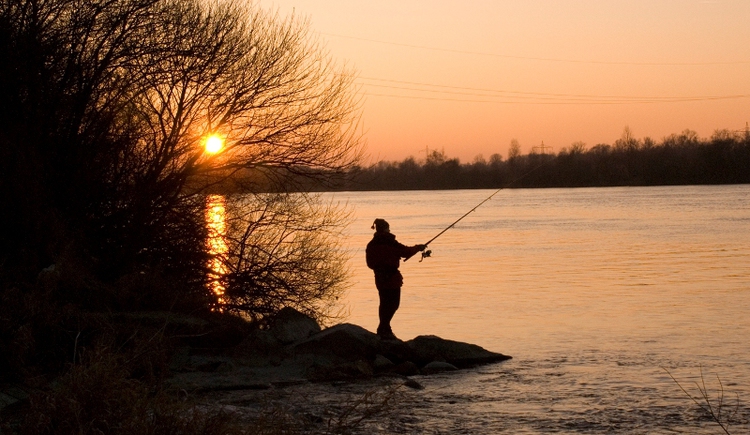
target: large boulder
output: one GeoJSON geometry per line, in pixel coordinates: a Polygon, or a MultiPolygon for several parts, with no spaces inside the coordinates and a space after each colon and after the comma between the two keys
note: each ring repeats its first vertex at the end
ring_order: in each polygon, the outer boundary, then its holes
{"type": "Polygon", "coordinates": [[[406,345],[410,347],[416,356],[415,361],[418,365],[423,366],[433,361],[443,361],[451,364],[459,368],[464,368],[512,359],[506,355],[489,351],[477,345],[449,340],[443,339],[436,336],[430,335],[428,336],[419,336],[407,342],[406,345]]]}
{"type": "Polygon", "coordinates": [[[510,356],[488,351],[477,345],[444,339],[434,336],[420,336],[407,342],[396,340],[382,340],[375,334],[357,325],[345,323],[324,330],[304,340],[296,342],[286,348],[290,355],[294,355],[299,361],[314,356],[316,362],[314,366],[324,368],[327,374],[331,368],[351,367],[353,373],[353,363],[366,360],[376,372],[391,371],[406,375],[418,374],[421,368],[427,368],[423,374],[433,373],[458,368],[464,368],[507,360],[510,356]]]}
{"type": "Polygon", "coordinates": [[[328,356],[347,361],[367,360],[372,362],[376,355],[380,353],[380,340],[377,335],[359,326],[347,323],[342,323],[326,329],[304,340],[294,343],[289,349],[295,354],[311,354],[328,356]]]}
{"type": "Polygon", "coordinates": [[[235,357],[240,358],[247,364],[253,365],[274,364],[290,356],[286,346],[298,341],[303,341],[311,336],[320,332],[321,328],[314,319],[292,308],[287,307],[280,310],[274,317],[269,320],[269,329],[254,329],[249,332],[240,344],[235,347],[229,354],[235,357]]]}
{"type": "Polygon", "coordinates": [[[421,336],[407,342],[399,340],[384,340],[375,334],[357,325],[344,323],[322,330],[314,320],[292,309],[285,309],[269,323],[269,329],[256,329],[247,334],[242,342],[230,351],[219,354],[198,355],[187,349],[178,383],[199,389],[213,388],[238,388],[259,383],[270,377],[277,380],[290,377],[295,380],[306,379],[313,381],[348,380],[383,375],[390,373],[405,376],[436,373],[506,360],[511,357],[488,351],[476,345],[444,339],[434,336],[421,336]],[[199,372],[209,379],[204,385],[191,378],[200,377],[199,372]],[[210,382],[216,382],[221,387],[210,387],[210,382]]]}
{"type": "Polygon", "coordinates": [[[375,334],[357,325],[344,323],[326,329],[306,339],[295,343],[289,347],[290,351],[297,355],[310,354],[323,355],[350,362],[361,360],[373,362],[376,356],[380,355],[397,364],[407,361],[413,361],[416,355],[411,347],[401,340],[383,340],[375,334]]]}
{"type": "Polygon", "coordinates": [[[314,319],[290,307],[285,307],[278,312],[274,317],[270,325],[270,332],[277,341],[285,345],[309,338],[311,336],[321,331],[320,327],[314,319]]]}

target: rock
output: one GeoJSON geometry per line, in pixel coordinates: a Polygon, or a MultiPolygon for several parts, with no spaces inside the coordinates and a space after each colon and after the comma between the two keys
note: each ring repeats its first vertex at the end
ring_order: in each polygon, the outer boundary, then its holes
{"type": "MultiPolygon", "coordinates": [[[[295,355],[313,354],[322,355],[332,358],[350,362],[361,360],[369,361],[374,363],[378,354],[392,363],[397,364],[415,359],[416,354],[413,349],[404,342],[399,340],[382,340],[375,334],[366,330],[360,326],[344,323],[326,329],[306,339],[289,346],[288,350],[295,355]]],[[[384,360],[380,359],[379,363],[388,364],[384,360]]]]}
{"type": "Polygon", "coordinates": [[[136,323],[143,326],[151,326],[157,328],[163,328],[166,326],[170,332],[185,334],[201,334],[206,332],[211,326],[210,322],[204,319],[184,314],[160,311],[154,312],[130,312],[118,313],[107,315],[113,322],[125,322],[136,323]]]}
{"type": "Polygon", "coordinates": [[[404,383],[403,385],[410,388],[420,390],[424,389],[424,386],[418,382],[412,379],[407,379],[404,383]]]}
{"type": "Polygon", "coordinates": [[[355,366],[359,372],[363,375],[367,377],[372,377],[374,374],[374,370],[372,365],[366,361],[363,360],[359,360],[355,362],[355,366]]]}
{"type": "Polygon", "coordinates": [[[228,382],[224,384],[217,383],[213,385],[207,386],[195,391],[206,393],[208,392],[227,391],[255,390],[267,390],[272,388],[272,385],[268,383],[236,383],[228,382]]]}
{"type": "Polygon", "coordinates": [[[380,340],[378,345],[379,353],[396,364],[407,361],[415,361],[417,356],[411,347],[401,340],[380,340]]]}
{"type": "Polygon", "coordinates": [[[420,364],[425,364],[435,361],[445,361],[459,368],[463,368],[507,360],[512,357],[497,353],[488,351],[481,347],[476,345],[444,339],[436,336],[420,336],[405,343],[414,351],[417,356],[416,362],[420,364]]]}
{"type": "Polygon", "coordinates": [[[188,367],[191,367],[197,371],[209,373],[226,373],[231,372],[236,369],[236,364],[231,358],[223,356],[199,355],[190,356],[188,367]]]}
{"type": "Polygon", "coordinates": [[[326,419],[318,415],[308,412],[306,412],[302,414],[302,416],[306,421],[313,424],[318,425],[322,424],[326,422],[326,419]]]}
{"type": "Polygon", "coordinates": [[[375,358],[373,362],[373,367],[376,372],[383,372],[389,370],[396,365],[389,359],[382,355],[378,354],[375,358]]]}
{"type": "MultiPolygon", "coordinates": [[[[172,384],[187,391],[202,391],[254,389],[284,386],[287,380],[346,382],[374,376],[409,376],[442,372],[509,359],[509,356],[488,351],[476,345],[448,340],[433,336],[421,336],[407,342],[399,340],[382,340],[375,334],[357,325],[344,323],[322,330],[313,319],[290,308],[282,310],[266,330],[245,328],[242,342],[231,348],[218,348],[212,345],[198,348],[186,346],[184,340],[175,352],[170,365],[173,371],[172,384]]],[[[215,323],[208,326],[205,330],[213,330],[215,323]]],[[[224,327],[225,332],[232,329],[224,327]]]]}
{"type": "Polygon", "coordinates": [[[293,344],[290,348],[295,354],[308,354],[325,355],[334,359],[352,362],[359,360],[373,361],[375,357],[380,351],[380,340],[377,335],[353,324],[344,323],[326,329],[302,341],[293,344]]]}
{"type": "Polygon", "coordinates": [[[241,371],[232,373],[208,372],[197,371],[195,372],[187,372],[174,375],[169,379],[169,384],[176,388],[191,392],[229,391],[244,390],[262,390],[272,388],[268,379],[259,379],[253,372],[241,371]]]}
{"type": "Polygon", "coordinates": [[[292,386],[304,385],[305,384],[309,382],[305,379],[288,379],[290,380],[276,381],[270,383],[275,387],[282,388],[292,386]]]}
{"type": "Polygon", "coordinates": [[[312,382],[324,382],[338,380],[344,377],[344,374],[337,367],[326,365],[314,365],[309,367],[308,367],[305,373],[305,378],[312,382]]]}
{"type": "Polygon", "coordinates": [[[452,364],[446,362],[440,361],[433,361],[421,368],[421,373],[426,375],[438,373],[448,371],[454,371],[459,369],[452,364]]]}
{"type": "Polygon", "coordinates": [[[245,364],[256,365],[263,365],[268,364],[277,365],[289,356],[286,346],[298,341],[303,341],[311,336],[320,332],[321,328],[314,319],[291,308],[283,308],[270,322],[270,329],[254,329],[246,336],[242,342],[229,353],[233,356],[244,360],[245,364]]]}
{"type": "Polygon", "coordinates": [[[407,342],[396,340],[382,340],[375,334],[353,324],[339,324],[313,335],[307,339],[286,347],[298,360],[305,356],[314,356],[318,359],[313,369],[309,371],[314,378],[323,380],[348,378],[358,376],[370,376],[374,373],[391,372],[406,376],[441,372],[506,360],[511,357],[505,355],[488,351],[476,345],[443,339],[435,336],[421,336],[407,342]],[[359,361],[368,361],[372,370],[361,370],[355,365],[359,361]],[[423,366],[427,369],[421,372],[419,366],[423,366]]]}
{"type": "MultiPolygon", "coordinates": [[[[207,324],[202,331],[192,335],[188,334],[182,334],[181,341],[183,344],[189,346],[194,349],[204,349],[214,351],[219,351],[235,348],[247,335],[251,329],[250,325],[243,319],[239,317],[226,315],[222,316],[216,314],[212,316],[208,316],[207,324]]],[[[198,321],[195,326],[199,326],[198,321]]]]}
{"type": "Polygon", "coordinates": [[[405,376],[410,376],[419,375],[420,373],[419,367],[414,363],[410,361],[406,361],[395,366],[391,370],[391,372],[399,374],[405,376]]]}
{"type": "Polygon", "coordinates": [[[280,359],[284,351],[284,347],[270,331],[256,329],[247,335],[243,341],[230,352],[232,356],[246,360],[248,363],[265,364],[271,359],[280,359]]]}
{"type": "Polygon", "coordinates": [[[290,307],[285,307],[278,312],[271,323],[270,332],[276,340],[283,344],[290,344],[308,338],[314,334],[319,333],[321,329],[317,322],[312,318],[290,307]]]}
{"type": "Polygon", "coordinates": [[[219,373],[228,373],[233,371],[236,370],[236,366],[234,362],[230,360],[230,361],[220,363],[216,368],[215,371],[219,373]]]}
{"type": "Polygon", "coordinates": [[[195,366],[195,369],[202,372],[216,372],[218,368],[222,363],[220,362],[210,362],[212,363],[207,363],[195,366]]]}
{"type": "Polygon", "coordinates": [[[372,369],[368,367],[367,363],[361,361],[356,362],[339,364],[335,365],[314,365],[308,368],[306,375],[307,379],[314,382],[328,382],[353,380],[372,376],[372,369]]]}

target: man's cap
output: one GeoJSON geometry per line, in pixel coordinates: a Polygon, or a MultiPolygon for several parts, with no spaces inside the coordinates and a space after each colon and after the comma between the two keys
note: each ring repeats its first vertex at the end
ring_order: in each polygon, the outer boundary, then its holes
{"type": "Polygon", "coordinates": [[[371,225],[371,229],[374,229],[378,232],[382,232],[387,231],[389,230],[389,226],[388,222],[383,219],[379,218],[375,219],[372,226],[371,225]]]}

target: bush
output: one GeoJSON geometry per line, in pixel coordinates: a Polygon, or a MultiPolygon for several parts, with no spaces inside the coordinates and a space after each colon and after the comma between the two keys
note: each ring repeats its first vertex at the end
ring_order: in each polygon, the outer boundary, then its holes
{"type": "Polygon", "coordinates": [[[51,390],[33,394],[30,399],[30,407],[21,424],[20,434],[154,434],[219,434],[242,433],[237,427],[233,427],[226,415],[220,411],[206,412],[195,406],[180,401],[174,396],[162,391],[153,391],[147,384],[129,377],[128,369],[121,360],[120,356],[103,348],[86,357],[84,362],[74,365],[65,375],[58,379],[51,390]]]}

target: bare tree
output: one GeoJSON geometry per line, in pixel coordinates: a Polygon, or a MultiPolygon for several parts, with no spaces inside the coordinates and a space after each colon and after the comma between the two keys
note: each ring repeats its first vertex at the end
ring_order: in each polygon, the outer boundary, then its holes
{"type": "Polygon", "coordinates": [[[508,161],[513,160],[517,158],[521,155],[520,150],[520,145],[517,139],[512,139],[509,146],[508,153],[508,161]]]}
{"type": "Polygon", "coordinates": [[[577,141],[572,143],[569,150],[570,154],[575,154],[579,155],[585,153],[586,151],[586,143],[581,141],[577,141]]]}
{"type": "Polygon", "coordinates": [[[626,150],[631,151],[638,150],[640,146],[640,143],[637,138],[633,135],[632,131],[629,126],[625,126],[622,134],[620,138],[616,140],[614,146],[616,150],[626,150]]]}
{"type": "Polygon", "coordinates": [[[227,232],[224,237],[228,244],[226,254],[220,255],[225,272],[219,277],[221,305],[222,309],[240,312],[254,319],[260,319],[288,305],[321,320],[337,316],[337,302],[346,286],[346,255],[340,244],[342,224],[348,219],[348,212],[334,204],[321,202],[320,197],[300,194],[277,193],[273,194],[247,195],[228,207],[227,232]]]}
{"type": "MultiPolygon", "coordinates": [[[[230,179],[247,192],[296,190],[299,177],[321,179],[344,173],[360,159],[360,143],[356,130],[359,106],[352,88],[352,72],[337,67],[308,31],[307,23],[295,17],[284,18],[239,1],[163,0],[0,0],[0,21],[3,25],[0,51],[7,61],[0,71],[0,78],[11,90],[0,95],[4,114],[14,105],[19,114],[3,120],[0,143],[24,143],[18,150],[3,146],[5,171],[0,188],[19,201],[34,197],[16,219],[21,236],[3,234],[3,253],[17,251],[25,237],[35,237],[37,257],[29,264],[31,274],[50,262],[59,261],[63,247],[72,246],[100,279],[115,281],[125,275],[157,270],[180,278],[181,285],[200,293],[206,281],[209,255],[205,250],[205,193],[230,179]],[[203,148],[208,135],[221,136],[225,145],[221,152],[210,154],[203,148]],[[39,182],[10,184],[11,176],[39,182]],[[34,235],[38,227],[58,229],[34,235]],[[52,225],[36,216],[48,216],[52,225]]],[[[287,194],[260,201],[284,219],[247,222],[253,235],[268,234],[251,242],[266,252],[266,263],[286,254],[274,231],[311,243],[329,243],[332,239],[312,234],[331,234],[329,208],[318,208],[305,194],[287,194]]],[[[276,286],[304,285],[291,271],[296,269],[333,277],[326,282],[302,286],[318,296],[324,287],[335,293],[342,283],[342,264],[335,255],[323,262],[307,251],[311,266],[300,267],[305,258],[286,264],[287,271],[274,275],[276,286]]],[[[234,274],[228,283],[244,289],[240,279],[262,279],[252,273],[257,256],[241,258],[233,254],[234,274]]]]}
{"type": "Polygon", "coordinates": [[[359,156],[359,142],[355,131],[358,107],[351,91],[352,75],[345,70],[339,71],[307,32],[307,23],[292,17],[284,20],[260,10],[247,9],[236,3],[215,3],[208,7],[197,1],[172,1],[164,3],[164,20],[152,46],[165,46],[153,55],[139,58],[138,69],[146,71],[149,79],[144,90],[133,103],[148,135],[139,143],[143,150],[160,159],[156,169],[192,176],[211,174],[219,179],[242,170],[246,176],[248,170],[282,184],[290,181],[287,174],[302,172],[309,175],[311,170],[342,173],[356,163],[359,156]],[[202,142],[208,134],[219,134],[226,142],[226,150],[214,156],[203,153],[202,142]]]}

